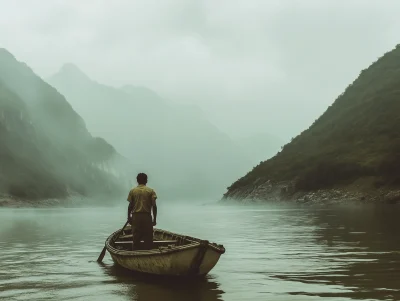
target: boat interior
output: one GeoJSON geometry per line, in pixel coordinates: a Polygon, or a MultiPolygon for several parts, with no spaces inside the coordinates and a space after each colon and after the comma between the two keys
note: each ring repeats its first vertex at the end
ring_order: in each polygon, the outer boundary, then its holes
{"type": "MultiPolygon", "coordinates": [[[[191,244],[196,242],[184,236],[180,235],[161,230],[157,229],[154,229],[153,234],[153,242],[152,249],[170,249],[177,246],[182,246],[191,244]]],[[[115,242],[112,243],[114,248],[121,250],[132,251],[132,239],[131,226],[126,226],[115,242]]],[[[144,246],[138,249],[141,250],[145,250],[144,246]]]]}

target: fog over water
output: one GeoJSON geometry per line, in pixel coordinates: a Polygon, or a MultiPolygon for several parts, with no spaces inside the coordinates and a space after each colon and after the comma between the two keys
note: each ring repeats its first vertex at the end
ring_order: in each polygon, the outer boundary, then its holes
{"type": "Polygon", "coordinates": [[[113,1],[99,0],[0,0],[0,300],[163,300],[167,301],[294,300],[400,300],[399,206],[376,206],[308,207],[270,204],[256,205],[222,204],[218,202],[229,185],[281,150],[282,146],[306,129],[327,109],[364,68],[398,43],[400,2],[395,0],[330,0],[254,0],[250,1],[180,0],[113,1]],[[96,261],[107,237],[125,223],[128,191],[134,186],[138,172],[148,173],[150,186],[158,195],[158,228],[223,244],[227,251],[206,278],[189,282],[133,276],[115,265],[108,254],[100,265],[96,261]],[[45,208],[26,208],[39,205],[45,208]]]}
{"type": "Polygon", "coordinates": [[[116,267],[107,253],[101,266],[95,262],[108,235],[124,224],[125,208],[103,209],[0,209],[0,261],[2,268],[0,272],[0,299],[11,300],[156,300],[176,301],[197,300],[205,301],[224,300],[322,300],[395,300],[399,300],[400,262],[399,251],[400,243],[397,233],[400,226],[397,207],[387,208],[330,208],[320,209],[268,206],[259,207],[239,206],[222,206],[170,205],[160,202],[159,209],[158,227],[210,240],[224,245],[226,252],[206,279],[188,282],[137,278],[116,267]]]}

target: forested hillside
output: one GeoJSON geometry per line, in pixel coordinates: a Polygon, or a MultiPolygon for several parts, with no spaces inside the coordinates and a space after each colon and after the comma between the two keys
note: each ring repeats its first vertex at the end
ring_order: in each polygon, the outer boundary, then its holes
{"type": "Polygon", "coordinates": [[[225,196],[241,195],[247,197],[240,191],[249,190],[268,182],[277,183],[283,181],[289,181],[293,183],[295,191],[314,191],[320,189],[349,186],[356,182],[364,182],[365,188],[399,187],[400,183],[399,169],[400,161],[400,47],[398,46],[380,58],[366,69],[362,70],[358,78],[350,84],[318,120],[284,147],[278,154],[269,160],[263,162],[230,186],[225,196]]]}
{"type": "Polygon", "coordinates": [[[92,137],[86,128],[84,121],[72,108],[63,95],[36,75],[26,64],[19,62],[6,49],[0,49],[0,194],[12,196],[24,199],[37,200],[48,198],[63,198],[73,195],[78,195],[102,199],[122,194],[129,185],[126,176],[126,171],[123,163],[126,159],[117,153],[114,148],[103,139],[92,137]]]}

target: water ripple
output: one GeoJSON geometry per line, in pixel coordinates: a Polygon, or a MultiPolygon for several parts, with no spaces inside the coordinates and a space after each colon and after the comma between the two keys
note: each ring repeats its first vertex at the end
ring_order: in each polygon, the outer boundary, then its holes
{"type": "Polygon", "coordinates": [[[139,279],[115,266],[108,255],[100,266],[94,261],[103,247],[105,238],[123,223],[126,209],[74,209],[0,210],[0,299],[11,300],[176,300],[318,300],[322,297],[331,300],[400,300],[400,250],[398,209],[387,210],[378,208],[355,210],[351,209],[308,210],[292,208],[279,209],[235,207],[199,206],[184,206],[177,208],[161,208],[159,215],[160,227],[222,243],[227,251],[206,279],[188,283],[149,279],[139,279]]]}

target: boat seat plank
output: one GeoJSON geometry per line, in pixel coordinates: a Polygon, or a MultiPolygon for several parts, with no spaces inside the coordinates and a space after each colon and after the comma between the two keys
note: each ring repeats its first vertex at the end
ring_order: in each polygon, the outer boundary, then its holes
{"type": "MultiPolygon", "coordinates": [[[[126,235],[121,235],[120,234],[119,239],[129,239],[127,238],[132,239],[132,234],[124,234],[126,235]]],[[[157,237],[156,235],[155,239],[157,237]]]]}
{"type": "MultiPolygon", "coordinates": [[[[153,244],[161,245],[166,244],[176,244],[177,242],[177,240],[169,240],[159,241],[155,240],[154,242],[153,240],[153,244]]],[[[132,241],[117,241],[114,243],[119,244],[132,244],[132,241]]],[[[143,243],[143,241],[140,242],[143,243]]]]}
{"type": "Polygon", "coordinates": [[[120,235],[119,238],[120,239],[132,238],[132,234],[128,234],[124,235],[120,235]]]}

